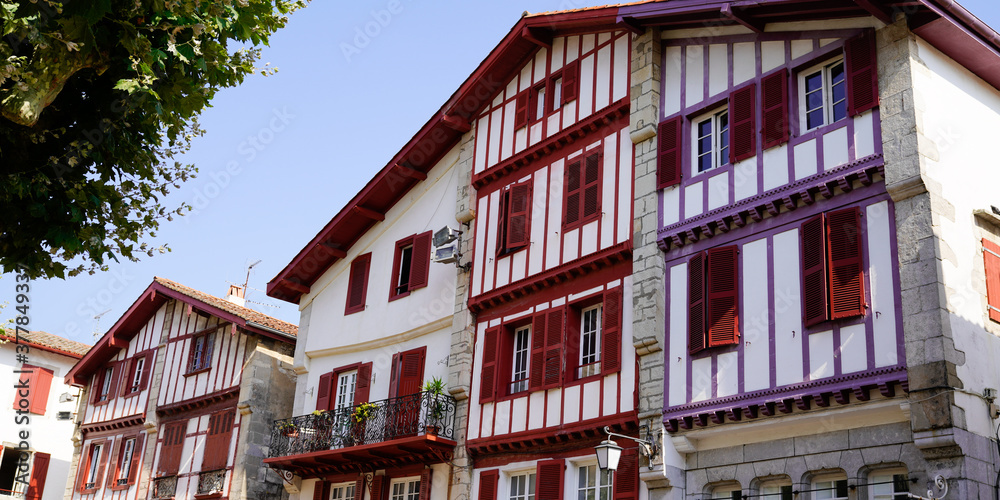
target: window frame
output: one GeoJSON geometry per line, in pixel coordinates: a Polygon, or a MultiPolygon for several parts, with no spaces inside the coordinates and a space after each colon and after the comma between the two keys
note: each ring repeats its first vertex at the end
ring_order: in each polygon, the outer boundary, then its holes
{"type": "MultiPolygon", "coordinates": [[[[842,50],[831,57],[826,57],[820,62],[800,70],[796,71],[798,97],[798,117],[800,134],[811,132],[824,127],[833,125],[850,117],[850,107],[846,58],[842,50]],[[810,128],[808,119],[809,107],[806,86],[806,79],[818,73],[820,74],[821,84],[819,91],[821,93],[823,122],[810,128]],[[843,85],[843,98],[838,101],[833,101],[833,89],[835,85],[843,85]],[[841,79],[839,83],[832,81],[831,70],[838,64],[841,68],[841,79]],[[843,116],[838,119],[835,115],[835,106],[843,101],[843,116]]],[[[816,110],[821,108],[812,108],[816,110]]]]}
{"type": "MultiPolygon", "coordinates": [[[[510,355],[511,369],[507,384],[507,395],[513,395],[529,391],[530,386],[531,352],[532,326],[531,323],[526,323],[512,328],[512,347],[510,355]],[[523,331],[524,335],[523,349],[519,349],[518,339],[523,331]],[[523,366],[523,371],[518,369],[519,361],[523,366]],[[523,378],[516,378],[519,374],[523,374],[523,378]]],[[[503,351],[500,355],[504,355],[503,351]]]]}
{"type": "Polygon", "coordinates": [[[431,247],[430,249],[431,231],[411,235],[396,241],[395,246],[388,301],[391,302],[409,296],[413,291],[426,287],[429,281],[431,247]],[[399,291],[403,288],[399,284],[401,278],[404,252],[408,247],[410,250],[409,267],[407,271],[407,277],[406,290],[399,291]],[[421,267],[417,265],[420,261],[424,261],[421,267]],[[424,271],[423,276],[418,272],[422,269],[424,271]]]}
{"type": "Polygon", "coordinates": [[[594,490],[594,500],[614,500],[614,475],[611,471],[600,469],[596,463],[587,462],[572,462],[575,480],[572,484],[577,498],[581,497],[586,498],[586,491],[594,490]],[[589,482],[589,475],[592,469],[595,474],[593,487],[588,484],[580,484],[585,481],[589,482]],[[600,496],[605,490],[607,493],[606,497],[600,496]],[[587,473],[587,480],[582,476],[587,473]],[[604,483],[606,479],[607,484],[604,483]]]}
{"type": "Polygon", "coordinates": [[[122,385],[121,390],[121,396],[126,398],[134,396],[148,388],[148,382],[150,378],[154,361],[155,350],[148,350],[137,353],[128,361],[128,369],[122,382],[128,382],[122,385]],[[137,368],[141,361],[142,367],[142,372],[137,368]],[[135,383],[137,374],[139,377],[138,384],[135,383]]]}
{"type": "Polygon", "coordinates": [[[537,473],[535,469],[527,469],[508,472],[505,472],[506,484],[506,500],[535,500],[537,488],[537,473]],[[523,478],[524,493],[521,495],[514,496],[514,481],[518,478],[523,478]]]}
{"type": "Polygon", "coordinates": [[[849,500],[849,485],[848,480],[845,474],[832,474],[815,477],[810,481],[810,487],[813,491],[812,494],[814,499],[819,500],[849,500]],[[829,491],[833,491],[831,498],[820,498],[818,494],[829,491]],[[844,494],[843,496],[838,496],[838,490],[842,487],[844,494]],[[824,487],[819,485],[822,483],[830,483],[831,487],[824,487]]]}
{"type": "Polygon", "coordinates": [[[357,383],[360,366],[359,364],[356,368],[345,370],[338,372],[334,372],[335,379],[334,400],[334,406],[332,411],[338,411],[345,408],[353,407],[355,404],[355,395],[357,391],[357,383]],[[350,401],[346,405],[341,405],[341,400],[345,393],[342,393],[341,380],[347,377],[351,377],[350,382],[350,401]]]}
{"type": "Polygon", "coordinates": [[[408,476],[397,478],[391,478],[389,482],[387,500],[420,500],[421,479],[420,476],[408,476]],[[400,498],[397,499],[394,489],[398,485],[403,485],[404,491],[400,494],[400,498]]]}
{"type": "Polygon", "coordinates": [[[111,490],[122,490],[127,489],[137,483],[138,469],[141,465],[142,448],[145,442],[145,433],[138,431],[134,433],[123,435],[121,441],[118,443],[116,452],[112,455],[115,459],[113,464],[112,475],[109,480],[111,490]],[[131,453],[126,455],[126,446],[129,441],[133,442],[131,453]],[[124,478],[125,482],[118,484],[124,478]],[[121,477],[124,470],[125,476],[121,477]]]}
{"type": "Polygon", "coordinates": [[[563,185],[562,189],[563,193],[563,210],[561,225],[563,233],[582,227],[596,220],[600,219],[603,213],[603,193],[604,161],[604,146],[600,145],[565,159],[564,164],[563,185]],[[586,194],[588,187],[596,190],[595,211],[589,215],[585,213],[586,201],[586,194]],[[596,156],[597,179],[590,183],[586,182],[587,161],[596,156]],[[577,207],[578,211],[578,217],[576,221],[570,221],[568,210],[570,197],[576,194],[578,197],[577,207]],[[571,192],[570,185],[571,167],[576,164],[579,171],[579,187],[571,192]]]}
{"type": "Polygon", "coordinates": [[[205,372],[211,370],[215,344],[215,334],[218,330],[218,328],[199,333],[191,337],[185,376],[189,376],[205,372]],[[201,339],[205,339],[200,354],[196,351],[197,342],[201,339]]]}
{"type": "Polygon", "coordinates": [[[592,305],[581,307],[579,314],[579,345],[575,378],[578,380],[601,374],[603,331],[603,302],[592,305]],[[596,324],[596,328],[591,332],[586,331],[587,314],[593,313],[593,320],[596,324]],[[585,347],[586,336],[592,332],[594,336],[591,343],[594,352],[586,352],[585,347]],[[588,357],[594,358],[590,362],[586,362],[588,357]]]}
{"type": "Polygon", "coordinates": [[[714,106],[709,110],[701,113],[690,120],[691,136],[691,164],[692,168],[691,177],[699,175],[731,164],[730,159],[731,140],[730,135],[729,107],[728,101],[723,104],[714,106]],[[700,138],[699,126],[707,121],[712,129],[709,136],[711,140],[708,153],[700,152],[700,138]],[[712,165],[702,171],[699,159],[705,154],[709,154],[712,158],[712,165]],[[723,136],[719,124],[721,115],[725,115],[725,136],[723,136]]]}
{"type": "Polygon", "coordinates": [[[90,443],[88,450],[87,457],[82,473],[78,472],[79,483],[77,491],[83,494],[90,494],[102,489],[103,475],[105,471],[108,458],[108,451],[111,445],[109,440],[105,439],[96,439],[90,443]],[[91,487],[87,486],[90,483],[91,487]]]}
{"type": "Polygon", "coordinates": [[[868,497],[871,500],[907,500],[909,491],[909,475],[907,470],[899,468],[893,468],[891,469],[879,469],[869,471],[866,482],[868,497]],[[887,484],[891,484],[893,491],[887,496],[883,493],[876,493],[877,487],[887,484]],[[903,482],[907,486],[905,491],[899,491],[896,489],[899,485],[897,477],[901,477],[903,482]],[[891,482],[886,482],[878,478],[888,478],[891,482]]]}
{"type": "Polygon", "coordinates": [[[500,189],[497,222],[496,256],[500,257],[514,253],[527,248],[530,244],[531,219],[532,211],[532,189],[533,181],[529,179],[522,182],[514,182],[500,189]],[[509,233],[512,219],[518,216],[524,217],[524,231],[525,240],[523,244],[511,244],[509,233]],[[525,205],[523,212],[514,212],[513,198],[515,189],[524,189],[525,205]]]}
{"type": "Polygon", "coordinates": [[[355,498],[357,482],[355,480],[350,482],[333,483],[329,485],[329,495],[326,495],[326,500],[352,500],[355,498]],[[334,497],[334,493],[343,489],[344,495],[335,499],[334,497]]]}

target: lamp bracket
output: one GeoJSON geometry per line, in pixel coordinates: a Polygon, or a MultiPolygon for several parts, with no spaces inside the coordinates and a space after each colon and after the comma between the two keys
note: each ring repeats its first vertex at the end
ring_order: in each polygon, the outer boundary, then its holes
{"type": "Polygon", "coordinates": [[[609,426],[605,426],[604,429],[605,433],[610,437],[618,437],[631,440],[639,444],[639,448],[644,456],[648,458],[650,462],[650,468],[652,468],[652,460],[658,453],[658,447],[655,441],[633,437],[617,433],[611,432],[609,426]]]}

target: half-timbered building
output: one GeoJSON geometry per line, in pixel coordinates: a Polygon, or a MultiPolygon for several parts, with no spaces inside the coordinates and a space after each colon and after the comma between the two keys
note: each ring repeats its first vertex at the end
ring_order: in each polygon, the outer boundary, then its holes
{"type": "Polygon", "coordinates": [[[226,299],[215,297],[158,276],[96,345],[66,376],[67,382],[84,389],[80,404],[75,454],[66,492],[66,499],[110,499],[279,498],[284,494],[279,477],[261,465],[260,447],[266,446],[271,421],[289,414],[295,377],[291,369],[297,327],[245,307],[242,288],[232,286],[226,299]]]}
{"type": "Polygon", "coordinates": [[[637,252],[660,247],[663,262],[634,269],[642,287],[663,289],[662,309],[655,313],[655,296],[635,295],[637,308],[647,301],[653,314],[642,317],[664,331],[655,352],[644,356],[643,365],[662,367],[662,419],[666,433],[664,467],[642,476],[672,498],[906,498],[910,491],[922,495],[940,474],[956,498],[987,498],[993,494],[996,453],[985,444],[994,437],[997,373],[979,352],[996,350],[998,344],[985,293],[997,275],[996,218],[988,209],[990,197],[977,187],[998,175],[972,158],[987,158],[986,145],[969,140],[980,126],[993,127],[1000,118],[998,35],[953,2],[845,1],[841,2],[753,1],[644,2],[620,8],[620,20],[643,31],[639,41],[654,64],[632,87],[652,89],[643,107],[633,109],[633,137],[643,140],[636,149],[653,152],[637,170],[656,173],[655,189],[637,192],[637,206],[656,216],[654,225],[637,218],[637,252]]]}

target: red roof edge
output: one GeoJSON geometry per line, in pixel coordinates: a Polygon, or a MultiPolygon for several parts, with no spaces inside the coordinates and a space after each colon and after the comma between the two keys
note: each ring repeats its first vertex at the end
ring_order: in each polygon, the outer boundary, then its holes
{"type": "Polygon", "coordinates": [[[25,340],[15,338],[17,337],[0,334],[0,341],[15,343],[15,345],[26,345],[33,349],[41,350],[73,358],[78,360],[84,357],[84,355],[67,351],[25,340]]]}

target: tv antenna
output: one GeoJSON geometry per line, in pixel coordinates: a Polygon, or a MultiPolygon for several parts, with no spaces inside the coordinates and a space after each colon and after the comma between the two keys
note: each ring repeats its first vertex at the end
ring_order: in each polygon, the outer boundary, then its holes
{"type": "Polygon", "coordinates": [[[101,317],[111,311],[111,308],[104,311],[94,316],[93,315],[94,323],[94,330],[92,334],[96,339],[100,334],[99,322],[101,317]]]}
{"type": "Polygon", "coordinates": [[[253,268],[262,262],[263,261],[259,259],[254,262],[248,265],[247,269],[247,273],[245,282],[243,286],[244,290],[246,290],[248,285],[250,273],[253,268]]]}

